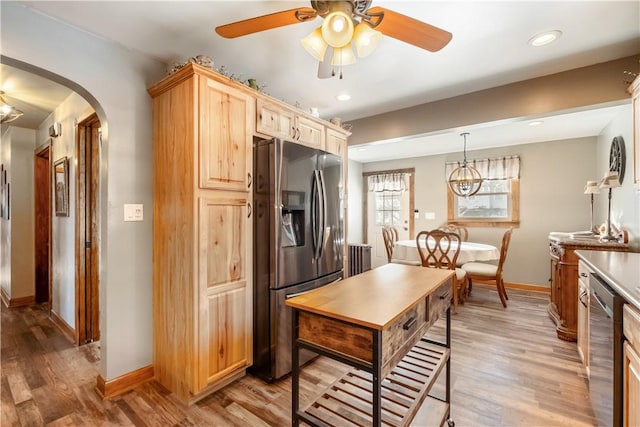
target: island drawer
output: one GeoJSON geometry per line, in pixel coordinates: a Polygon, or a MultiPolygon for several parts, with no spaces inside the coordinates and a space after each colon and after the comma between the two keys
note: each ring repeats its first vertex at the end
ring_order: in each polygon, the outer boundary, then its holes
{"type": "Polygon", "coordinates": [[[441,285],[429,296],[428,317],[428,326],[432,325],[446,310],[450,306],[452,297],[452,280],[450,279],[441,285]]]}
{"type": "Polygon", "coordinates": [[[629,304],[625,304],[623,310],[623,332],[625,337],[636,350],[640,350],[640,312],[633,307],[629,304]]]}

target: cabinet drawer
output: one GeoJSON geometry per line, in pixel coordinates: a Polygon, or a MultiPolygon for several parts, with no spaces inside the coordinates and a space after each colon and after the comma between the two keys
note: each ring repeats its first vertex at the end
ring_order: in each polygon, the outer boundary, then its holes
{"type": "Polygon", "coordinates": [[[626,338],[637,351],[640,351],[640,312],[633,307],[629,304],[625,304],[623,311],[623,331],[626,338]]]}
{"type": "Polygon", "coordinates": [[[583,261],[579,261],[578,268],[579,279],[587,288],[588,290],[589,276],[592,272],[592,271],[583,261]]]}
{"type": "Polygon", "coordinates": [[[389,361],[395,353],[402,349],[408,344],[409,347],[413,346],[415,340],[411,338],[417,332],[422,330],[424,332],[423,328],[426,322],[427,307],[426,298],[420,302],[395,321],[388,329],[383,331],[382,338],[382,358],[383,362],[389,361]]]}
{"type": "Polygon", "coordinates": [[[446,310],[450,306],[452,297],[452,279],[443,284],[429,296],[428,325],[432,325],[446,310]]]}

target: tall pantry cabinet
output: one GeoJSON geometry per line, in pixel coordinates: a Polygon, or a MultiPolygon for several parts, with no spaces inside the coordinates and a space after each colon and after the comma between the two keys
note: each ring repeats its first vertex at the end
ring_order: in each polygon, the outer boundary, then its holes
{"type": "Polygon", "coordinates": [[[154,377],[186,403],[191,403],[242,375],[252,362],[252,216],[251,204],[252,138],[255,121],[255,98],[224,77],[193,64],[188,64],[147,90],[153,99],[154,159],[154,239],[153,262],[154,302],[154,377]]]}

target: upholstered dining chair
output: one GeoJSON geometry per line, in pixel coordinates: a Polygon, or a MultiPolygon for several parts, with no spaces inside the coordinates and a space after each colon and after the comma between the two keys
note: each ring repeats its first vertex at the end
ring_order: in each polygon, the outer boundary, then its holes
{"type": "Polygon", "coordinates": [[[450,269],[455,271],[452,284],[453,298],[453,313],[457,313],[458,301],[464,303],[465,287],[467,282],[465,275],[465,271],[460,268],[456,268],[457,259],[460,252],[461,240],[458,234],[436,229],[429,231],[420,231],[416,237],[416,244],[422,263],[423,267],[446,269],[450,269]],[[424,246],[420,243],[424,240],[424,246]],[[432,239],[433,245],[429,243],[432,239]]]}
{"type": "Polygon", "coordinates": [[[467,278],[467,284],[468,294],[472,289],[472,280],[478,280],[484,282],[494,282],[503,305],[506,309],[508,297],[504,286],[503,275],[503,270],[505,262],[513,228],[511,227],[504,233],[501,244],[500,257],[497,265],[480,262],[470,262],[463,264],[462,269],[466,272],[467,278]]]}
{"type": "Polygon", "coordinates": [[[453,232],[459,234],[460,237],[462,241],[467,241],[469,233],[467,228],[461,225],[450,223],[445,223],[438,227],[438,229],[448,232],[453,232]]]}

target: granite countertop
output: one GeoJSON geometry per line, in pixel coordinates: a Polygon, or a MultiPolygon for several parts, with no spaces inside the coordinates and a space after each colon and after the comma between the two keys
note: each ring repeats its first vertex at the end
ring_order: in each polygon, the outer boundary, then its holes
{"type": "Polygon", "coordinates": [[[578,250],[576,254],[582,260],[602,278],[607,281],[610,286],[628,302],[640,310],[640,253],[588,250],[578,250]]]}
{"type": "Polygon", "coordinates": [[[558,232],[550,232],[547,239],[554,241],[556,244],[577,249],[587,249],[596,250],[600,248],[604,249],[606,248],[610,250],[629,250],[630,248],[629,244],[615,241],[611,242],[604,242],[599,240],[600,236],[586,237],[572,237],[572,233],[558,232]]]}

